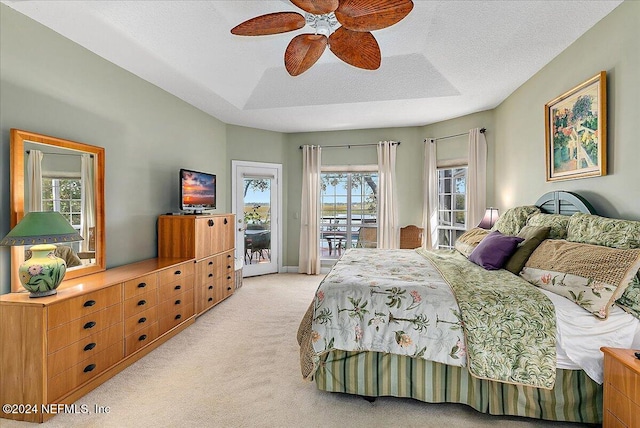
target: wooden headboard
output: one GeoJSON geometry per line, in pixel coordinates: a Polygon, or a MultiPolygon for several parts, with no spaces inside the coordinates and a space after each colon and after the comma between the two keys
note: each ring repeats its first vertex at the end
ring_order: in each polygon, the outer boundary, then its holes
{"type": "Polygon", "coordinates": [[[572,192],[562,191],[553,191],[545,194],[536,201],[535,205],[539,207],[543,213],[548,213],[566,215],[571,215],[577,212],[593,214],[597,214],[592,205],[584,198],[577,194],[572,192]]]}

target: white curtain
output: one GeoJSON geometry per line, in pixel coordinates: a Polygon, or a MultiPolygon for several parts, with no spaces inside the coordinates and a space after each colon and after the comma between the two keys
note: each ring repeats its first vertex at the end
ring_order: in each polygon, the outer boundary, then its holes
{"type": "Polygon", "coordinates": [[[425,142],[423,174],[423,189],[424,193],[423,202],[423,221],[424,237],[423,245],[428,249],[436,248],[438,244],[437,228],[438,224],[438,188],[436,143],[436,139],[427,139],[425,142]]]}
{"type": "Polygon", "coordinates": [[[302,192],[300,237],[299,260],[299,272],[309,274],[320,274],[320,232],[319,227],[320,223],[321,169],[321,147],[304,145],[303,148],[303,169],[302,192]]]}
{"type": "Polygon", "coordinates": [[[94,166],[93,157],[88,154],[82,154],[81,159],[82,208],[81,223],[81,234],[84,239],[81,243],[82,251],[92,251],[93,249],[89,248],[90,240],[89,241],[90,232],[95,226],[95,206],[94,183],[94,166]]]}
{"type": "Polygon", "coordinates": [[[480,223],[484,215],[486,208],[486,175],[487,145],[484,133],[481,133],[479,128],[469,130],[468,164],[468,168],[467,172],[468,176],[467,199],[468,203],[467,212],[467,230],[475,227],[480,223]]]}
{"type": "Polygon", "coordinates": [[[378,248],[390,249],[399,248],[399,237],[398,214],[396,183],[396,155],[397,143],[392,141],[385,141],[379,143],[377,147],[378,159],[378,172],[379,176],[378,195],[378,248]]]}
{"type": "Polygon", "coordinates": [[[27,169],[27,178],[29,185],[28,189],[29,191],[29,205],[25,211],[29,212],[36,211],[43,211],[42,196],[42,164],[43,154],[40,150],[29,150],[27,169]]]}

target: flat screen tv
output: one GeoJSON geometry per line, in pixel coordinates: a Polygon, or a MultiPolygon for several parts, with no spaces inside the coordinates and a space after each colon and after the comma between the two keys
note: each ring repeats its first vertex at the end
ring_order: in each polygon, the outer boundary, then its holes
{"type": "Polygon", "coordinates": [[[211,210],[216,208],[216,175],[212,174],[185,169],[180,169],[180,209],[188,213],[199,214],[206,210],[211,210]]]}

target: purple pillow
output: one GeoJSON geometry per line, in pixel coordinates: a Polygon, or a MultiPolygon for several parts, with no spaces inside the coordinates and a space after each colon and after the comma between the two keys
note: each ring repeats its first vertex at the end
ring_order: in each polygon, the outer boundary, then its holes
{"type": "Polygon", "coordinates": [[[478,265],[488,270],[494,270],[501,269],[517,248],[518,244],[525,239],[515,236],[504,235],[498,231],[493,231],[484,238],[475,248],[469,256],[469,260],[478,265]]]}

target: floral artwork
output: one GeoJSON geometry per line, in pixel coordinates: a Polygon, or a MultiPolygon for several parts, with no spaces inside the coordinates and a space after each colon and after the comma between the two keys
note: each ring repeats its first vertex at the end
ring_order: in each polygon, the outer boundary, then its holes
{"type": "Polygon", "coordinates": [[[545,105],[546,125],[547,181],[561,180],[606,175],[606,72],[603,71],[587,81],[545,105]]]}

